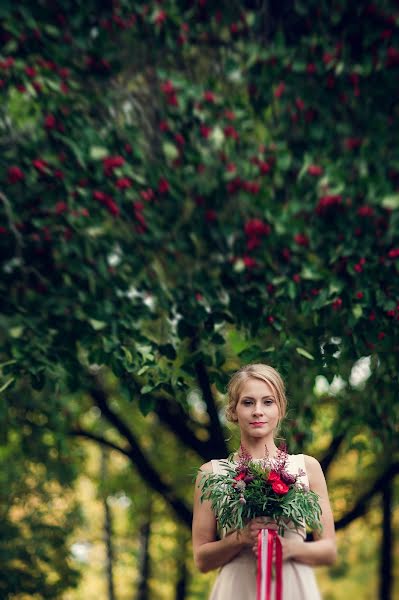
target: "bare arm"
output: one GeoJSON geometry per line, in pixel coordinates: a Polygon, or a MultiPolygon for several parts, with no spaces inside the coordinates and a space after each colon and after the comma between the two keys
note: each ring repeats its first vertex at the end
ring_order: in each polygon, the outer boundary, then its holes
{"type": "Polygon", "coordinates": [[[284,559],[290,558],[312,566],[321,565],[330,565],[334,563],[337,556],[335,534],[334,522],[328,494],[327,486],[323,472],[319,463],[315,458],[309,456],[305,456],[305,465],[309,480],[310,489],[319,495],[319,502],[322,510],[321,521],[323,529],[321,534],[315,534],[316,540],[311,542],[304,543],[300,541],[292,540],[281,538],[283,546],[283,553],[284,559]]]}
{"type": "Polygon", "coordinates": [[[200,502],[201,491],[198,487],[204,472],[212,472],[212,466],[210,462],[202,466],[197,478],[195,486],[194,498],[192,532],[192,539],[194,559],[196,565],[199,570],[204,573],[222,566],[227,563],[233,558],[245,547],[252,544],[251,539],[243,532],[239,534],[235,531],[229,534],[222,539],[216,541],[216,519],[211,507],[210,501],[200,502]]]}

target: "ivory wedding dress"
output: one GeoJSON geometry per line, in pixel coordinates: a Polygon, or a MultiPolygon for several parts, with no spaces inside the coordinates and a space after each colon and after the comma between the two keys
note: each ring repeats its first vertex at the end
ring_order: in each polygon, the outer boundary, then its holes
{"type": "MultiPolygon", "coordinates": [[[[257,560],[252,550],[249,548],[242,551],[220,569],[208,600],[256,600],[256,582],[257,560]]],[[[290,559],[283,562],[283,600],[321,600],[315,576],[312,567],[290,559]]],[[[303,483],[309,485],[303,454],[288,455],[287,470],[295,475],[301,469],[306,473],[299,479],[303,483]]],[[[294,537],[305,543],[306,531],[304,527],[300,530],[287,530],[284,535],[285,538],[294,537]]],[[[223,461],[217,460],[211,460],[212,468],[214,473],[224,473],[223,461]]],[[[275,599],[274,580],[272,580],[272,590],[271,599],[275,599]]],[[[219,532],[222,537],[226,532],[219,532]]]]}

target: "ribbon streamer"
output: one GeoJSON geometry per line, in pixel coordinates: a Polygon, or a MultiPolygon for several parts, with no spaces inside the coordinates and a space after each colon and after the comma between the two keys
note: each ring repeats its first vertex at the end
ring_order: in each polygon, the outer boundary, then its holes
{"type": "Polygon", "coordinates": [[[261,529],[258,533],[258,552],[257,575],[257,600],[271,600],[271,586],[273,558],[275,554],[275,600],[282,600],[282,546],[277,531],[269,529],[261,529]]]}

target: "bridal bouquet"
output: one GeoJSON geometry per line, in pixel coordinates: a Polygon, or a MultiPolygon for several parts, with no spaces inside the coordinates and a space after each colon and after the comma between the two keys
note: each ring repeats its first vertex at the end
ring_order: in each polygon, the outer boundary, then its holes
{"type": "Polygon", "coordinates": [[[259,461],[254,461],[249,453],[241,445],[238,463],[233,462],[232,455],[224,461],[225,473],[204,473],[200,481],[201,493],[201,501],[209,499],[221,529],[242,529],[248,521],[256,517],[266,517],[277,524],[279,535],[284,535],[284,530],[290,522],[297,529],[307,526],[313,530],[321,530],[320,516],[321,512],[317,494],[299,480],[305,474],[302,470],[297,474],[290,473],[287,469],[288,456],[285,446],[280,446],[276,457],[273,461],[267,456],[259,461]]]}

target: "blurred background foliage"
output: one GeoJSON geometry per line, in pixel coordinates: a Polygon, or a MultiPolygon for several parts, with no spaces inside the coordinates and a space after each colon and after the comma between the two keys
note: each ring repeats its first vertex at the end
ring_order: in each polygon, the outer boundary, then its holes
{"type": "Polygon", "coordinates": [[[397,150],[399,39],[399,10],[395,1],[357,3],[289,0],[120,2],[4,2],[0,6],[0,262],[2,275],[0,285],[0,433],[2,598],[206,599],[214,573],[200,576],[193,567],[189,537],[193,473],[203,461],[224,456],[238,445],[237,432],[228,428],[223,415],[223,393],[230,373],[244,363],[264,361],[278,368],[286,380],[290,406],[283,433],[291,452],[312,452],[321,462],[328,480],[339,535],[340,559],[332,569],[318,571],[325,599],[338,600],[356,593],[363,598],[393,599],[397,552],[398,395],[399,247],[399,164],[397,150]]]}

